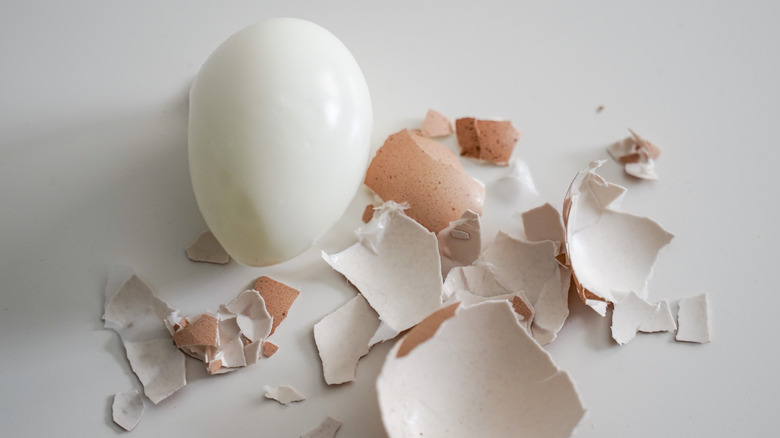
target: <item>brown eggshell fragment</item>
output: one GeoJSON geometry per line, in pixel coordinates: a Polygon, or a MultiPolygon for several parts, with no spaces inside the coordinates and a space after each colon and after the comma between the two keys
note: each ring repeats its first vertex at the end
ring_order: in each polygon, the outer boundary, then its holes
{"type": "Polygon", "coordinates": [[[462,156],[483,160],[504,166],[508,165],[514,148],[521,135],[520,131],[514,128],[509,121],[482,120],[473,118],[461,118],[456,121],[456,131],[462,156]]]}
{"type": "Polygon", "coordinates": [[[426,116],[421,125],[421,132],[423,136],[431,138],[438,137],[444,137],[452,134],[453,132],[452,122],[447,117],[432,109],[427,112],[426,116]]]}
{"type": "Polygon", "coordinates": [[[479,158],[480,151],[478,134],[476,130],[476,119],[468,117],[469,118],[461,118],[456,120],[456,131],[458,143],[461,151],[461,155],[473,158],[479,158]]]}
{"type": "Polygon", "coordinates": [[[185,326],[173,334],[173,338],[177,347],[192,346],[196,345],[205,346],[218,346],[218,320],[214,316],[203,314],[196,321],[185,326]]]}
{"type": "Polygon", "coordinates": [[[413,133],[408,130],[403,130],[390,136],[376,154],[370,164],[366,175],[365,184],[377,194],[383,201],[407,202],[409,206],[405,213],[432,232],[437,233],[448,226],[450,222],[458,219],[464,211],[469,209],[481,215],[485,194],[484,186],[465,172],[458,158],[451,150],[441,143],[413,133]]]}
{"type": "Polygon", "coordinates": [[[267,341],[262,344],[262,355],[267,358],[271,357],[272,356],[278,351],[279,347],[275,344],[271,342],[267,341]]]}
{"type": "Polygon", "coordinates": [[[373,218],[375,206],[372,204],[368,204],[365,208],[363,213],[362,216],[362,222],[367,223],[373,218]]]}
{"type": "Polygon", "coordinates": [[[413,328],[403,340],[397,353],[397,357],[403,357],[410,353],[415,347],[429,339],[433,336],[444,321],[454,316],[460,302],[456,302],[433,313],[413,328]]]}
{"type": "Polygon", "coordinates": [[[278,281],[266,276],[261,276],[255,283],[254,288],[264,299],[267,311],[273,318],[272,328],[270,334],[273,334],[278,325],[285,319],[290,308],[300,293],[298,290],[278,281]]]}
{"type": "Polygon", "coordinates": [[[533,310],[528,303],[518,296],[514,296],[511,303],[513,310],[520,315],[525,319],[530,319],[533,315],[533,310]]]}

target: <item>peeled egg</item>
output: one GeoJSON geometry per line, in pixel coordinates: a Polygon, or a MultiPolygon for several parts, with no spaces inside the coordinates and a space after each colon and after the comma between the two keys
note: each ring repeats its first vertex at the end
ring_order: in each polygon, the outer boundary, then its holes
{"type": "Polygon", "coordinates": [[[228,253],[240,263],[252,266],[266,266],[287,260],[306,250],[341,217],[362,183],[370,151],[372,108],[367,84],[358,63],[340,40],[324,28],[305,20],[290,18],[274,18],[252,25],[236,33],[217,48],[204,63],[191,88],[189,105],[188,150],[191,180],[197,203],[207,225],[228,253]]]}

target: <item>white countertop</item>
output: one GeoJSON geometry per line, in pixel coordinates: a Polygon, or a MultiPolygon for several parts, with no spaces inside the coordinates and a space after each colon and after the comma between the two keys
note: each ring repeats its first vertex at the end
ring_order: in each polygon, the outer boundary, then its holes
{"type": "Polygon", "coordinates": [[[117,334],[102,327],[103,289],[111,264],[128,264],[163,298],[186,314],[212,309],[234,297],[257,276],[267,274],[302,290],[288,318],[273,337],[282,348],[272,359],[228,375],[208,378],[198,366],[190,367],[188,386],[156,407],[150,404],[132,436],[300,436],[330,415],[344,422],[338,438],[384,437],[373,383],[390,344],[378,346],[359,363],[356,382],[327,388],[312,334],[312,325],[352,297],[355,292],[320,259],[320,250],[337,251],[351,244],[367,195],[362,191],[341,222],[310,251],[287,263],[267,268],[195,264],[182,251],[205,228],[190,186],[186,155],[187,89],[203,61],[225,38],[248,24],[273,16],[293,16],[315,21],[343,39],[362,67],[372,93],[375,121],[373,148],[402,127],[415,127],[430,107],[450,116],[506,117],[524,132],[514,156],[529,164],[542,199],[559,207],[572,176],[594,159],[608,159],[605,148],[634,129],[664,150],[656,165],[660,180],[642,183],[625,176],[616,162],[607,161],[602,175],[628,188],[624,208],[651,217],[677,236],[657,262],[649,288],[651,298],[674,300],[707,291],[713,319],[713,341],[705,345],[678,343],[668,334],[642,335],[621,348],[610,339],[609,322],[574,300],[571,317],[548,350],[558,365],[570,374],[588,411],[575,437],[772,436],[780,427],[776,396],[780,391],[776,316],[780,301],[775,279],[780,218],[773,181],[780,152],[774,127],[780,115],[778,3],[768,2],[574,2],[474,2],[244,1],[26,2],[10,0],[0,5],[0,365],[0,428],[5,436],[112,436],[124,433],[110,421],[112,394],[140,387],[127,362],[117,334]],[[309,398],[288,408],[263,398],[262,385],[292,384],[309,398]]]}

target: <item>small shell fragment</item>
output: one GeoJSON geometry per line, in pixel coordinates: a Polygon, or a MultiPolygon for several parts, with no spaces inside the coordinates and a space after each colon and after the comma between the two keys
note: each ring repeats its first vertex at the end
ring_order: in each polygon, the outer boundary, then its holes
{"type": "Polygon", "coordinates": [[[525,234],[527,239],[532,242],[537,242],[547,240],[563,244],[565,240],[565,232],[561,215],[555,207],[548,203],[546,203],[540,206],[522,213],[521,218],[522,218],[525,234]]]}
{"type": "Polygon", "coordinates": [[[206,231],[201,234],[185,251],[188,258],[193,261],[198,262],[202,262],[218,264],[226,264],[230,261],[230,257],[216,238],[211,231],[206,231]]]}
{"type": "Polygon", "coordinates": [[[631,135],[618,142],[613,144],[608,147],[608,153],[617,161],[623,164],[625,172],[637,178],[643,179],[654,180],[658,179],[658,175],[654,171],[655,160],[659,157],[661,152],[659,148],[652,143],[639,136],[634,131],[629,130],[631,135]]]}
{"type": "Polygon", "coordinates": [[[370,339],[379,327],[379,317],[362,295],[358,294],[344,305],[325,317],[314,326],[314,338],[322,361],[324,378],[329,385],[342,383],[354,380],[356,368],[359,359],[368,353],[370,339]]]}
{"type": "Polygon", "coordinates": [[[431,138],[440,137],[445,137],[452,134],[453,132],[452,122],[447,117],[432,109],[427,112],[426,116],[421,125],[421,132],[423,136],[431,138]]]}
{"type": "Polygon", "coordinates": [[[437,236],[442,266],[442,277],[446,278],[447,274],[453,267],[471,265],[478,257],[482,249],[481,234],[481,227],[479,214],[467,209],[458,220],[451,222],[449,226],[438,233],[437,236]]]}
{"type": "Polygon", "coordinates": [[[611,330],[613,339],[622,346],[632,340],[643,323],[653,318],[660,308],[660,304],[652,304],[632,292],[619,302],[615,303],[612,318],[611,330]]]}
{"type": "Polygon", "coordinates": [[[678,320],[678,328],[676,340],[680,341],[702,343],[710,342],[711,338],[710,331],[710,319],[708,302],[706,292],[692,297],[684,298],[679,301],[678,320]]]}
{"type": "Polygon", "coordinates": [[[375,207],[373,204],[367,204],[365,208],[361,218],[364,223],[368,223],[370,221],[373,216],[375,207]]]}
{"type": "Polygon", "coordinates": [[[639,327],[638,330],[645,333],[666,332],[672,332],[676,330],[677,326],[671,311],[669,301],[663,300],[658,303],[658,309],[652,317],[642,322],[639,327]]]}
{"type": "Polygon", "coordinates": [[[115,394],[112,405],[112,416],[115,423],[127,431],[133,430],[140,420],[144,412],[145,408],[144,402],[140,392],[135,390],[115,394]]]}
{"type": "Polygon", "coordinates": [[[521,136],[521,132],[513,127],[510,121],[483,120],[472,118],[461,118],[456,120],[456,132],[462,156],[486,161],[504,166],[508,165],[515,146],[521,136]]]}
{"type": "Polygon", "coordinates": [[[289,385],[272,386],[264,385],[263,387],[266,392],[265,397],[276,401],[284,405],[288,405],[295,402],[305,401],[306,397],[293,387],[289,385]]]}
{"type": "Polygon", "coordinates": [[[254,290],[258,291],[264,300],[266,309],[273,318],[273,325],[270,334],[273,334],[276,329],[287,316],[289,310],[301,292],[283,283],[266,276],[259,277],[254,286],[254,290]]]}
{"type": "Polygon", "coordinates": [[[329,416],[328,416],[319,426],[301,436],[301,438],[334,438],[338,430],[342,424],[341,422],[329,416]]]}
{"type": "Polygon", "coordinates": [[[372,159],[366,174],[365,183],[373,192],[383,200],[410,204],[406,214],[417,221],[430,231],[436,233],[447,227],[451,221],[456,221],[466,209],[481,214],[485,196],[485,187],[465,172],[457,156],[446,146],[434,140],[415,134],[408,130],[403,130],[390,136],[372,159]]]}
{"type": "Polygon", "coordinates": [[[269,341],[265,341],[267,342],[262,343],[262,355],[267,358],[271,357],[272,356],[279,350],[279,346],[269,341]]]}

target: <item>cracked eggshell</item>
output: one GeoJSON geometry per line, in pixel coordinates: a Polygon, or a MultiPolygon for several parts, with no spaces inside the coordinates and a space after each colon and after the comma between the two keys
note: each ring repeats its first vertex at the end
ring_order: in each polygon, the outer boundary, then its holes
{"type": "Polygon", "coordinates": [[[457,157],[448,147],[441,143],[405,129],[390,136],[373,158],[366,173],[365,184],[384,201],[392,201],[410,204],[406,214],[417,221],[431,232],[437,233],[446,228],[451,221],[458,220],[467,209],[481,215],[485,196],[485,186],[466,173],[457,157]]]}
{"type": "Polygon", "coordinates": [[[633,291],[642,298],[647,298],[647,287],[656,260],[661,250],[673,239],[673,235],[651,219],[630,214],[620,210],[619,205],[626,188],[609,182],[595,172],[604,161],[590,163],[589,169],[579,172],[570,186],[564,201],[563,219],[566,231],[566,251],[573,275],[572,279],[582,300],[602,316],[606,315],[607,303],[618,303],[633,291]]]}
{"type": "Polygon", "coordinates": [[[420,326],[441,324],[401,357],[399,353],[414,330],[390,351],[377,381],[378,398],[384,424],[390,438],[426,436],[455,438],[466,437],[568,437],[584,415],[585,411],[570,377],[555,365],[548,353],[539,346],[518,323],[513,311],[506,301],[494,301],[458,308],[453,316],[438,314],[431,315],[433,322],[423,321],[420,326]]]}
{"type": "Polygon", "coordinates": [[[360,186],[370,151],[372,112],[369,90],[359,65],[341,41],[321,26],[295,18],[274,18],[250,26],[236,33],[215,50],[203,65],[190,91],[188,141],[190,174],[197,203],[208,226],[228,253],[240,263],[253,266],[265,266],[285,261],[306,250],[340,218],[360,186]]]}

